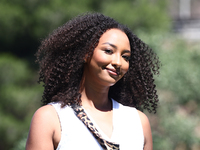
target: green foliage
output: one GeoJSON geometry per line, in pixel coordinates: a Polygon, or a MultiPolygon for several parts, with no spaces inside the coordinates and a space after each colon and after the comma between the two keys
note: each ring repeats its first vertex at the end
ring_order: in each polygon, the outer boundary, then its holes
{"type": "Polygon", "coordinates": [[[178,38],[174,35],[171,34],[163,36],[163,34],[158,35],[148,36],[141,32],[140,37],[150,45],[157,53],[160,58],[162,65],[160,72],[160,76],[157,78],[157,82],[158,90],[160,101],[158,112],[155,116],[154,115],[149,115],[152,126],[154,143],[154,150],[164,149],[162,150],[175,149],[188,150],[200,147],[200,133],[199,128],[200,120],[199,116],[200,112],[199,109],[200,95],[199,91],[200,87],[200,69],[199,71],[200,55],[199,48],[200,46],[198,42],[188,42],[185,40],[178,38]]]}
{"type": "Polygon", "coordinates": [[[171,91],[172,91],[178,95],[177,99],[177,103],[186,104],[186,103],[191,100],[195,100],[198,104],[200,101],[200,95],[199,91],[200,87],[200,71],[199,69],[200,59],[199,44],[194,42],[195,43],[186,42],[185,40],[176,38],[175,35],[166,35],[165,37],[161,35],[155,35],[151,38],[147,37],[145,38],[146,34],[141,37],[154,49],[155,49],[160,58],[162,63],[161,72],[161,77],[158,78],[158,83],[159,88],[163,89],[167,89],[171,91]]]}
{"type": "Polygon", "coordinates": [[[32,58],[36,50],[39,45],[39,39],[44,38],[47,34],[73,17],[81,13],[92,10],[89,6],[93,4],[92,0],[86,0],[82,1],[74,0],[66,0],[68,1],[62,0],[31,0],[26,1],[20,0],[11,0],[7,1],[3,0],[4,1],[0,1],[0,50],[2,51],[11,52],[18,56],[32,58]]]}
{"type": "Polygon", "coordinates": [[[167,31],[170,29],[170,19],[168,15],[167,14],[167,1],[165,0],[160,1],[158,0],[151,1],[147,0],[123,0],[125,1],[117,0],[110,0],[103,3],[102,10],[105,14],[114,18],[125,24],[133,30],[133,31],[140,30],[150,33],[150,32],[167,31]]]}
{"type": "Polygon", "coordinates": [[[30,0],[26,1],[22,0],[2,0],[0,3],[0,50],[14,53],[18,56],[31,58],[39,44],[39,39],[44,38],[50,32],[59,26],[63,24],[75,16],[87,12],[100,12],[115,18],[119,21],[128,25],[131,29],[136,30],[144,30],[147,32],[151,32],[156,30],[160,30],[164,31],[169,29],[170,25],[169,17],[167,14],[167,5],[166,0],[161,1],[157,0],[152,1],[146,0],[104,0],[100,1],[94,0],[41,0],[30,0]]]}
{"type": "Polygon", "coordinates": [[[24,135],[14,146],[11,150],[25,150],[26,141],[27,139],[28,133],[24,134],[24,135]]]}
{"type": "MultiPolygon", "coordinates": [[[[10,52],[24,57],[31,62],[33,62],[31,58],[35,52],[39,44],[39,39],[44,37],[50,32],[76,15],[90,11],[101,12],[116,19],[121,23],[125,24],[136,33],[138,33],[139,37],[151,46],[156,52],[160,58],[162,65],[160,72],[160,76],[156,79],[160,100],[159,110],[157,114],[148,115],[152,126],[154,145],[154,150],[167,150],[175,149],[188,150],[200,149],[200,133],[199,129],[200,123],[199,114],[200,116],[199,102],[200,92],[198,92],[200,88],[200,70],[198,64],[200,64],[200,54],[199,49],[200,45],[197,43],[189,43],[184,40],[181,40],[170,34],[166,34],[171,25],[170,18],[167,14],[168,0],[100,0],[41,0],[30,0],[26,1],[20,0],[0,0],[0,50],[6,52],[10,52]]],[[[20,60],[11,55],[2,54],[0,57],[0,143],[0,149],[8,149],[19,150],[24,149],[26,139],[31,118],[35,110],[39,107],[42,91],[42,87],[37,84],[37,74],[27,65],[29,61],[20,60]]]]}
{"type": "Polygon", "coordinates": [[[92,7],[94,2],[93,0],[86,0],[82,1],[76,0],[42,0],[44,1],[38,0],[25,1],[21,0],[12,0],[6,1],[4,0],[0,2],[0,24],[1,26],[0,30],[1,34],[0,38],[8,43],[11,39],[15,39],[19,34],[21,35],[26,34],[30,34],[31,37],[38,38],[44,37],[48,33],[54,29],[61,25],[73,17],[79,14],[89,11],[94,11],[92,7]]]}
{"type": "Polygon", "coordinates": [[[28,66],[26,62],[18,59],[10,55],[4,55],[4,54],[0,56],[0,73],[1,71],[0,78],[0,121],[0,149],[8,149],[12,148],[16,141],[20,139],[24,133],[24,131],[27,131],[30,123],[30,121],[34,111],[38,108],[40,104],[39,100],[41,99],[41,94],[42,88],[37,83],[37,78],[36,74],[31,71],[28,66]]]}

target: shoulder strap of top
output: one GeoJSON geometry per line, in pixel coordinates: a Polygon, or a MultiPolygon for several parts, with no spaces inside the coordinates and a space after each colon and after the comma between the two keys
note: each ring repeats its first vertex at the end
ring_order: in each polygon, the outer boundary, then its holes
{"type": "Polygon", "coordinates": [[[93,135],[97,140],[104,150],[119,150],[119,144],[113,143],[106,140],[102,138],[102,137],[99,132],[91,121],[87,115],[82,107],[76,105],[72,105],[72,107],[76,115],[87,127],[93,135]],[[89,121],[90,123],[87,122],[89,121]]]}

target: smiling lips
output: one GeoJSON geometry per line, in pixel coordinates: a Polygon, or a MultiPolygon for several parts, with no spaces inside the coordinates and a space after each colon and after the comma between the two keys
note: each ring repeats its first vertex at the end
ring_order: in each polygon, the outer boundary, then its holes
{"type": "Polygon", "coordinates": [[[106,68],[106,69],[111,75],[118,76],[120,74],[119,71],[115,70],[117,69],[106,68]]]}

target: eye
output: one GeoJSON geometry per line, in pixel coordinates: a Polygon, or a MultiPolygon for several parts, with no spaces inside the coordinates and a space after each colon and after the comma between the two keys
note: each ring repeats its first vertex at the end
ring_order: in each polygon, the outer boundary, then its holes
{"type": "Polygon", "coordinates": [[[125,59],[124,60],[128,62],[130,60],[130,56],[125,55],[121,56],[125,59]]]}
{"type": "Polygon", "coordinates": [[[113,54],[113,50],[107,49],[104,50],[106,54],[113,54]]]}

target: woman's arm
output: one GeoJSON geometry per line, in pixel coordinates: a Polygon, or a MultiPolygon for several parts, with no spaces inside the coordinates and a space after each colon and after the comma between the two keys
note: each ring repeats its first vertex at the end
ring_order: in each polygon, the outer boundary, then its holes
{"type": "Polygon", "coordinates": [[[52,105],[47,105],[38,109],[35,113],[32,119],[32,120],[28,137],[26,145],[26,150],[54,150],[55,132],[55,127],[58,126],[58,118],[55,110],[52,105]]]}
{"type": "Polygon", "coordinates": [[[143,130],[144,136],[144,150],[153,150],[153,146],[152,137],[151,129],[149,121],[146,115],[140,111],[138,111],[140,118],[140,119],[142,123],[143,130]]]}

